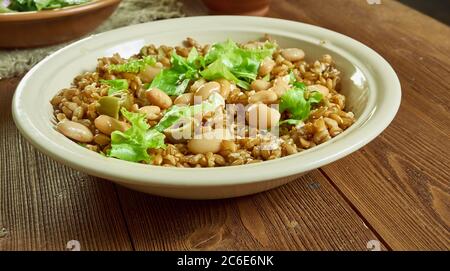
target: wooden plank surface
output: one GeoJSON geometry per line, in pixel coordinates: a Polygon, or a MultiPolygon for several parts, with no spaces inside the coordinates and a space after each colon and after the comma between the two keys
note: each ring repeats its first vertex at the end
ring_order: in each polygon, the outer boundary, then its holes
{"type": "Polygon", "coordinates": [[[81,250],[131,250],[132,246],[118,200],[115,186],[107,181],[100,180],[61,165],[38,152],[20,136],[13,123],[11,112],[11,104],[12,94],[19,79],[0,81],[0,165],[0,250],[65,250],[67,243],[71,240],[79,241],[81,250]]]}
{"type": "Polygon", "coordinates": [[[450,112],[450,27],[394,1],[383,0],[381,5],[369,5],[364,1],[278,1],[272,8],[270,16],[290,19],[318,25],[334,30],[354,38],[370,46],[388,60],[397,73],[401,81],[403,94],[401,107],[395,120],[385,132],[362,150],[323,168],[323,172],[328,176],[333,184],[383,238],[392,249],[400,250],[411,249],[450,249],[449,233],[450,213],[450,112]]]}
{"type": "Polygon", "coordinates": [[[198,201],[176,200],[149,196],[122,188],[118,190],[130,233],[137,250],[177,249],[210,250],[346,250],[366,250],[368,241],[378,239],[317,169],[308,174],[280,188],[265,193],[234,199],[207,201],[198,201]]]}
{"type": "MultiPolygon", "coordinates": [[[[449,182],[450,129],[449,98],[450,31],[448,27],[394,1],[383,0],[381,5],[369,5],[366,1],[352,0],[337,1],[297,0],[273,0],[269,16],[311,23],[337,31],[359,40],[376,50],[391,63],[401,79],[403,98],[399,114],[390,127],[378,138],[361,150],[335,163],[314,171],[283,187],[262,194],[234,199],[211,201],[193,201],[175,200],[151,196],[129,190],[64,167],[37,152],[19,135],[12,122],[10,104],[17,79],[0,81],[0,250],[64,250],[67,242],[73,239],[80,241],[82,250],[162,250],[299,249],[365,250],[368,240],[380,240],[383,249],[450,249],[449,232],[450,213],[449,182]]],[[[198,0],[184,0],[187,15],[202,15],[208,13],[198,0]]]]}

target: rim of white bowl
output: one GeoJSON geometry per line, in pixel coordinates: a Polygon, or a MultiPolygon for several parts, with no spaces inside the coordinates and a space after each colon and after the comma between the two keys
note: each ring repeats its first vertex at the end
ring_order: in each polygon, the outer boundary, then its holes
{"type": "Polygon", "coordinates": [[[365,45],[345,35],[320,27],[288,20],[245,16],[199,16],[158,21],[121,28],[88,37],[65,47],[52,54],[39,63],[26,74],[17,87],[13,100],[13,118],[19,131],[38,150],[61,163],[92,175],[121,182],[127,184],[136,184],[152,186],[219,186],[251,183],[286,177],[315,169],[335,161],[357,150],[375,138],[391,123],[399,108],[401,99],[401,86],[395,71],[383,57],[365,45]],[[65,147],[50,140],[45,134],[52,131],[41,131],[30,118],[34,110],[23,106],[24,94],[29,87],[28,82],[52,60],[69,51],[87,44],[96,39],[103,39],[113,42],[126,41],[120,33],[138,33],[151,25],[154,29],[178,31],[179,25],[188,25],[192,27],[203,28],[206,24],[210,30],[215,25],[215,31],[224,30],[254,31],[292,37],[301,40],[318,42],[326,39],[328,48],[338,51],[363,71],[369,83],[369,98],[367,107],[354,125],[347,130],[342,135],[309,150],[300,153],[269,161],[247,165],[209,168],[169,168],[135,163],[104,157],[88,150],[72,142],[73,146],[65,147]],[[389,89],[389,97],[380,97],[379,91],[389,89]],[[376,74],[367,73],[365,67],[370,67],[376,74]],[[364,61],[355,57],[364,55],[364,61]],[[375,75],[383,80],[375,80],[375,75]]]}

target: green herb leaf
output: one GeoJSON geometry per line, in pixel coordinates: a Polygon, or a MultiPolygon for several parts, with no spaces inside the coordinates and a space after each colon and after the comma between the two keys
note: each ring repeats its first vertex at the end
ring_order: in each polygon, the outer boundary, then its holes
{"type": "Polygon", "coordinates": [[[108,66],[108,70],[111,72],[123,72],[134,73],[138,73],[143,70],[148,66],[152,66],[156,64],[156,61],[154,57],[150,56],[145,56],[144,58],[140,59],[133,59],[128,61],[128,62],[121,64],[112,64],[108,66]]]}
{"type": "Polygon", "coordinates": [[[111,135],[111,149],[108,156],[117,158],[123,160],[135,162],[145,161],[150,163],[151,159],[147,151],[149,149],[165,148],[164,140],[165,136],[160,132],[154,129],[148,129],[150,128],[146,121],[145,114],[143,113],[133,113],[128,111],[124,108],[122,108],[121,113],[131,124],[131,128],[130,128],[124,132],[118,131],[114,131],[111,135]]]}

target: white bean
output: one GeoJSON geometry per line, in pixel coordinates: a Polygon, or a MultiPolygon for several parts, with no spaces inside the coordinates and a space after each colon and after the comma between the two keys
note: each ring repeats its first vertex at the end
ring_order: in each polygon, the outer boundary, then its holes
{"type": "Polygon", "coordinates": [[[295,62],[301,60],[305,57],[305,54],[303,50],[296,48],[286,48],[281,51],[282,56],[287,60],[293,62],[295,62]]]}
{"type": "Polygon", "coordinates": [[[208,152],[216,153],[220,151],[221,147],[222,139],[205,139],[201,138],[203,139],[193,139],[189,140],[187,146],[190,151],[195,154],[200,154],[198,153],[204,154],[208,152]]]}
{"type": "Polygon", "coordinates": [[[198,153],[204,154],[208,152],[215,153],[219,152],[221,149],[223,140],[227,140],[232,138],[231,132],[227,130],[223,129],[216,129],[209,132],[203,134],[201,138],[196,138],[192,139],[188,142],[187,146],[190,151],[195,154],[200,154],[198,153]]]}
{"type": "Polygon", "coordinates": [[[251,88],[256,91],[266,90],[271,87],[271,83],[264,80],[258,79],[259,80],[254,80],[251,84],[251,88]]]}
{"type": "Polygon", "coordinates": [[[264,90],[257,92],[253,95],[249,97],[248,102],[253,104],[258,103],[271,104],[277,101],[278,99],[278,97],[276,93],[272,91],[268,90],[264,90]]]}
{"type": "Polygon", "coordinates": [[[228,80],[222,78],[216,81],[220,84],[220,94],[225,100],[228,97],[231,91],[232,86],[228,80]]]}
{"type": "Polygon", "coordinates": [[[206,83],[206,80],[203,78],[201,78],[199,79],[193,83],[191,87],[190,88],[190,92],[194,92],[198,90],[198,88],[206,83]]]}
{"type": "Polygon", "coordinates": [[[146,92],[146,97],[148,101],[152,104],[157,106],[164,110],[172,106],[172,101],[170,97],[164,92],[160,90],[157,88],[152,88],[146,92]]]}
{"type": "Polygon", "coordinates": [[[148,120],[155,120],[159,119],[161,110],[160,109],[158,106],[150,105],[152,106],[144,106],[138,109],[139,112],[144,113],[145,113],[148,120]]]}
{"type": "Polygon", "coordinates": [[[214,92],[220,92],[221,86],[218,82],[211,81],[211,82],[206,83],[198,88],[194,96],[199,96],[203,99],[201,100],[205,100],[214,92]]]}
{"type": "Polygon", "coordinates": [[[179,96],[174,100],[174,104],[179,105],[192,105],[194,102],[194,93],[184,93],[179,96]]]}
{"type": "Polygon", "coordinates": [[[268,129],[275,126],[278,123],[281,116],[278,110],[271,108],[264,104],[260,103],[258,104],[254,104],[249,107],[247,111],[248,112],[247,117],[248,124],[252,127],[256,127],[260,129],[268,129]]]}
{"type": "Polygon", "coordinates": [[[282,78],[278,78],[274,80],[273,87],[269,89],[271,90],[275,93],[279,99],[289,88],[289,84],[282,78]]]}
{"type": "Polygon", "coordinates": [[[272,58],[268,57],[266,57],[262,62],[259,69],[259,72],[258,72],[260,76],[264,76],[270,73],[274,67],[275,66],[275,62],[272,58]]]}
{"type": "Polygon", "coordinates": [[[87,143],[92,141],[93,139],[93,135],[91,131],[85,126],[79,123],[71,121],[67,119],[64,119],[58,123],[56,127],[57,127],[58,132],[59,130],[63,135],[79,142],[87,143]]]}
{"type": "Polygon", "coordinates": [[[326,87],[322,85],[317,84],[315,85],[311,85],[306,88],[311,92],[312,92],[316,91],[321,93],[324,97],[328,96],[329,92],[329,89],[326,87]]]}
{"type": "Polygon", "coordinates": [[[97,129],[104,134],[109,135],[116,130],[123,131],[127,130],[129,128],[129,124],[119,121],[118,120],[106,115],[100,115],[94,120],[94,124],[97,129]]]}
{"type": "Polygon", "coordinates": [[[161,67],[151,66],[149,66],[147,67],[139,73],[139,76],[142,81],[142,82],[147,83],[151,82],[156,76],[156,75],[160,73],[162,69],[161,67]]]}

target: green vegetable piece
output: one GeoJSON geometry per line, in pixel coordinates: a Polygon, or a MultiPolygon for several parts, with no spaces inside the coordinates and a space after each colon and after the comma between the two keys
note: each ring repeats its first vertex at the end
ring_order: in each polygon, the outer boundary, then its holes
{"type": "Polygon", "coordinates": [[[185,60],[191,65],[200,65],[201,63],[200,64],[201,57],[198,53],[198,52],[195,47],[193,47],[188,55],[187,59],[185,60]],[[197,62],[199,63],[196,63],[197,62]]]}
{"type": "Polygon", "coordinates": [[[112,96],[119,98],[120,106],[126,108],[127,110],[131,110],[132,106],[134,103],[134,96],[131,94],[127,92],[124,92],[120,91],[122,92],[117,92],[112,96]]]}
{"type": "Polygon", "coordinates": [[[152,88],[157,88],[163,91],[167,94],[172,96],[176,96],[180,95],[184,93],[191,79],[198,79],[198,70],[200,67],[201,57],[194,47],[189,54],[187,59],[180,56],[173,52],[171,59],[171,63],[172,67],[168,69],[162,71],[154,78],[149,87],[152,88]]]}
{"type": "Polygon", "coordinates": [[[287,75],[289,78],[289,84],[294,84],[297,80],[295,74],[294,75],[293,71],[289,71],[291,72],[287,75]]]}
{"type": "Polygon", "coordinates": [[[286,125],[295,125],[295,126],[300,124],[304,121],[300,120],[294,119],[285,119],[287,120],[280,121],[279,123],[280,127],[282,125],[288,124],[286,125]]]}
{"type": "Polygon", "coordinates": [[[124,107],[121,110],[122,115],[131,123],[131,128],[130,128],[124,132],[118,131],[114,131],[111,135],[111,149],[107,155],[113,157],[123,160],[135,162],[139,162],[143,161],[148,163],[151,162],[151,158],[148,153],[148,149],[166,148],[164,143],[165,135],[154,129],[149,129],[150,127],[146,121],[146,115],[143,113],[134,113],[127,111],[124,107]]]}
{"type": "Polygon", "coordinates": [[[181,88],[183,87],[178,87],[179,84],[183,82],[185,78],[184,78],[183,74],[177,71],[170,69],[165,69],[167,70],[162,70],[153,80],[150,85],[149,88],[157,88],[163,91],[167,94],[171,96],[176,96],[181,95],[186,90],[181,88]]]}
{"type": "Polygon", "coordinates": [[[238,85],[246,89],[250,87],[250,82],[256,79],[261,61],[265,58],[272,55],[276,47],[274,43],[266,42],[261,48],[249,49],[241,48],[234,42],[230,40],[223,43],[215,43],[205,57],[204,63],[205,61],[206,68],[200,73],[206,80],[212,80],[220,78],[225,78],[233,81],[238,85]]]}
{"type": "Polygon", "coordinates": [[[305,94],[306,88],[305,84],[298,82],[294,83],[294,87],[285,92],[281,97],[280,101],[279,110],[281,113],[287,111],[291,113],[291,118],[298,120],[304,120],[308,118],[310,113],[311,108],[311,104],[318,103],[322,100],[322,94],[319,92],[313,92],[308,99],[309,100],[305,99],[305,94]]]}
{"type": "Polygon", "coordinates": [[[201,76],[208,80],[214,80],[222,78],[224,78],[231,81],[238,82],[239,80],[231,71],[229,68],[220,61],[216,61],[214,62],[208,66],[208,68],[200,72],[201,76]]]}
{"type": "Polygon", "coordinates": [[[240,48],[235,42],[229,40],[225,42],[214,44],[211,49],[205,57],[200,56],[195,48],[192,49],[186,58],[180,56],[175,53],[172,54],[171,61],[172,67],[159,73],[150,84],[150,88],[157,88],[172,96],[177,96],[184,93],[190,81],[198,78],[199,74],[207,80],[213,80],[223,78],[234,82],[239,86],[246,89],[250,89],[250,82],[256,79],[261,61],[266,57],[272,55],[277,45],[267,42],[261,48],[251,49],[240,48]]]}
{"type": "Polygon", "coordinates": [[[154,57],[150,56],[145,56],[144,58],[140,59],[133,59],[128,61],[128,62],[121,64],[113,64],[108,66],[108,70],[111,72],[123,72],[134,73],[138,73],[143,70],[148,66],[152,66],[156,64],[156,61],[154,57]]]}
{"type": "Polygon", "coordinates": [[[318,103],[322,100],[323,96],[322,93],[315,91],[313,92],[311,92],[308,98],[308,102],[312,104],[313,103],[318,103]]]}
{"type": "Polygon", "coordinates": [[[119,115],[119,112],[121,105],[120,99],[116,97],[108,96],[104,96],[99,99],[98,102],[97,112],[101,115],[107,115],[116,119],[118,119],[119,115]]]}
{"type": "Polygon", "coordinates": [[[208,99],[208,101],[205,101],[200,104],[195,105],[191,106],[180,106],[174,105],[167,110],[162,118],[157,125],[151,128],[161,132],[170,127],[174,125],[183,118],[187,118],[192,117],[196,114],[202,112],[205,114],[208,112],[214,111],[217,107],[225,105],[225,102],[220,94],[214,92],[208,99]]]}
{"type": "Polygon", "coordinates": [[[177,123],[182,117],[189,117],[190,115],[190,107],[173,105],[173,106],[168,109],[158,124],[151,128],[157,131],[161,132],[177,123]]]}
{"type": "Polygon", "coordinates": [[[108,92],[108,96],[111,96],[118,92],[123,91],[127,91],[129,86],[128,83],[129,82],[125,79],[115,79],[113,80],[100,80],[100,84],[101,83],[105,84],[111,87],[109,89],[108,92]]]}

